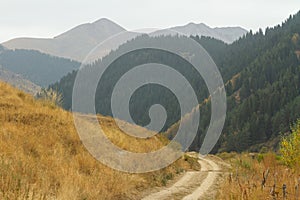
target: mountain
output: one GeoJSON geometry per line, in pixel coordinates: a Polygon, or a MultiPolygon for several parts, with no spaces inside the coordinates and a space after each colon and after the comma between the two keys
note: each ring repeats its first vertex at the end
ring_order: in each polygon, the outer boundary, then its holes
{"type": "MultiPolygon", "coordinates": [[[[111,50],[115,50],[122,44],[142,34],[142,33],[131,32],[126,30],[117,24],[107,19],[103,18],[93,23],[88,23],[80,25],[68,31],[53,38],[17,38],[3,43],[2,45],[9,49],[23,49],[36,50],[48,54],[60,57],[62,57],[82,62],[90,52],[95,47],[105,41],[112,36],[116,36],[113,40],[109,40],[106,44],[105,42],[103,46],[88,57],[87,62],[92,62],[108,54],[111,50]]],[[[203,24],[197,24],[191,23],[187,25],[175,27],[168,29],[159,30],[148,34],[152,36],[167,35],[172,35],[178,32],[188,36],[193,35],[198,35],[209,36],[223,41],[227,43],[231,43],[244,35],[247,31],[244,29],[239,27],[217,28],[211,28],[203,24]]]]}
{"type": "Polygon", "coordinates": [[[25,79],[20,75],[7,70],[1,66],[0,67],[0,80],[6,82],[23,91],[30,94],[35,95],[41,90],[41,87],[35,84],[30,81],[25,79]]]}
{"type": "MultiPolygon", "coordinates": [[[[277,149],[282,134],[289,134],[291,125],[300,117],[300,59],[299,55],[300,45],[300,11],[281,24],[273,28],[267,28],[264,32],[261,30],[254,34],[250,32],[241,39],[231,45],[227,46],[222,54],[224,57],[215,57],[214,59],[220,68],[226,84],[227,98],[227,115],[225,125],[219,143],[215,148],[214,152],[231,151],[259,151],[263,148],[268,149],[277,149]]],[[[197,108],[202,116],[201,125],[194,143],[190,149],[199,149],[208,126],[210,119],[210,114],[211,106],[209,97],[197,108]]],[[[166,133],[171,139],[177,131],[180,121],[177,122],[166,133]]],[[[181,121],[184,123],[193,121],[193,112],[181,121]]]]}
{"type": "MultiPolygon", "coordinates": [[[[82,62],[84,59],[93,48],[100,43],[111,36],[119,33],[125,31],[125,29],[113,22],[109,20],[104,18],[94,22],[95,23],[88,23],[80,25],[68,31],[53,38],[19,38],[13,39],[2,44],[5,47],[9,49],[25,49],[36,50],[48,54],[60,57],[62,57],[82,62]]],[[[108,48],[105,52],[101,53],[104,55],[112,49],[108,48]]]]}
{"type": "Polygon", "coordinates": [[[33,50],[9,50],[4,48],[0,46],[0,65],[4,66],[6,70],[20,75],[24,78],[41,87],[46,87],[50,84],[55,82],[61,79],[65,75],[73,70],[77,70],[80,66],[80,63],[66,59],[52,56],[33,50]]]}
{"type": "MultiPolygon", "coordinates": [[[[267,28],[264,32],[260,29],[256,34],[251,31],[238,40],[231,44],[227,44],[221,41],[209,37],[197,36],[191,38],[200,43],[209,53],[219,68],[226,86],[228,112],[222,136],[214,151],[241,151],[248,150],[259,151],[262,147],[275,148],[281,133],[285,133],[289,131],[291,123],[300,117],[300,55],[300,11],[281,24],[272,28],[267,28]]],[[[132,67],[144,63],[153,63],[153,61],[170,66],[174,66],[176,70],[183,74],[193,87],[200,103],[196,108],[200,109],[201,116],[199,129],[194,142],[190,150],[199,150],[202,141],[210,121],[210,97],[204,81],[190,67],[188,63],[179,61],[170,54],[161,55],[165,52],[148,49],[142,52],[135,51],[126,57],[121,58],[110,67],[100,85],[104,88],[97,88],[95,103],[97,112],[106,115],[112,115],[110,108],[110,92],[120,77],[132,67]]],[[[193,121],[193,113],[180,113],[180,108],[175,96],[165,88],[155,85],[139,88],[130,99],[130,113],[134,121],[138,124],[144,126],[149,123],[148,109],[155,104],[161,104],[166,110],[167,118],[163,131],[168,129],[167,134],[171,139],[176,132],[181,116],[188,114],[188,118],[182,121],[193,121]]],[[[90,66],[90,71],[102,66],[101,62],[109,61],[116,54],[123,49],[145,42],[153,44],[165,42],[171,45],[176,40],[185,41],[185,37],[169,36],[162,36],[153,38],[145,36],[141,36],[128,42],[112,53],[90,66]]],[[[57,83],[51,86],[58,89],[64,95],[64,107],[70,110],[72,103],[72,89],[77,71],[74,71],[63,78],[57,83]]],[[[116,91],[120,98],[125,95],[120,91],[116,91]]],[[[164,78],[168,78],[167,73],[164,78]]],[[[184,97],[189,100],[189,96],[184,97]]],[[[148,77],[140,77],[145,79],[148,77]]]]}
{"type": "MultiPolygon", "coordinates": [[[[114,86],[121,77],[134,66],[140,65],[144,63],[159,63],[169,66],[173,66],[179,71],[184,74],[188,80],[195,80],[192,84],[196,91],[197,97],[201,100],[208,95],[208,91],[197,86],[201,85],[205,85],[203,80],[199,74],[195,73],[195,69],[190,66],[190,64],[183,59],[179,61],[174,54],[154,49],[143,49],[139,51],[133,51],[125,56],[122,56],[110,65],[105,75],[98,84],[102,86],[97,88],[95,101],[96,105],[96,111],[104,115],[112,116],[112,112],[110,109],[110,96],[114,86]]],[[[180,110],[178,106],[178,102],[173,93],[169,91],[165,88],[154,85],[149,85],[140,90],[130,99],[130,104],[135,106],[131,106],[132,118],[136,121],[138,125],[144,126],[150,122],[147,110],[151,105],[156,104],[164,105],[169,116],[163,129],[164,130],[180,119],[180,110]],[[150,95],[157,93],[157,95],[150,95]]],[[[175,42],[181,39],[183,43],[185,42],[183,38],[175,36],[170,36],[150,37],[147,35],[142,35],[120,46],[117,50],[112,52],[101,60],[99,60],[92,64],[82,68],[92,72],[91,74],[97,74],[97,69],[103,68],[103,65],[113,59],[115,55],[121,55],[123,50],[128,48],[131,49],[142,44],[148,44],[155,45],[162,44],[169,47],[177,43],[175,42]]],[[[72,108],[72,94],[74,81],[78,71],[73,71],[56,83],[50,86],[51,88],[56,89],[63,94],[64,99],[63,103],[63,107],[68,110],[72,108]]],[[[172,77],[163,72],[162,76],[171,83],[176,84],[175,80],[172,80],[172,77]]],[[[123,90],[119,90],[116,94],[120,95],[121,100],[126,94],[123,90]]],[[[145,80],[150,76],[146,75],[136,74],[134,75],[145,80]]],[[[218,46],[226,47],[226,44],[221,41],[217,41],[218,46]]],[[[85,81],[84,85],[88,88],[91,88],[88,81],[85,81]]],[[[190,96],[183,97],[188,101],[190,100],[190,96]]],[[[181,86],[183,92],[185,86],[183,83],[181,86]]],[[[90,81],[92,77],[86,77],[90,81]]],[[[185,40],[189,40],[186,36],[185,40]]]]}
{"type": "Polygon", "coordinates": [[[212,28],[208,26],[203,23],[198,24],[192,23],[190,23],[184,26],[178,26],[166,29],[159,30],[152,33],[150,35],[156,36],[163,35],[171,35],[182,34],[188,36],[196,36],[196,35],[200,36],[204,36],[211,37],[216,39],[221,40],[227,43],[231,43],[237,40],[248,32],[248,31],[240,27],[230,27],[212,28]]]}

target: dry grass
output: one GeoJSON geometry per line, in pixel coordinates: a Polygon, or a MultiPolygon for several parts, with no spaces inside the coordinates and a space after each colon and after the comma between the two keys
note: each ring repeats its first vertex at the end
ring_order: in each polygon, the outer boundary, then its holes
{"type": "Polygon", "coordinates": [[[257,154],[249,154],[223,153],[218,156],[231,163],[232,167],[230,174],[229,173],[220,190],[219,199],[228,200],[248,200],[283,199],[283,184],[287,184],[287,194],[286,199],[295,200],[295,186],[299,183],[300,173],[299,169],[291,169],[282,164],[279,157],[275,153],[257,154]],[[263,177],[263,173],[267,173],[269,171],[265,184],[265,187],[262,188],[263,177]],[[275,191],[271,191],[275,183],[275,191]]]}
{"type": "Polygon", "coordinates": [[[152,137],[150,136],[156,134],[142,127],[135,126],[123,121],[118,120],[119,126],[120,124],[122,128],[126,126],[126,132],[130,133],[132,135],[124,134],[117,125],[111,117],[108,117],[98,116],[98,120],[101,125],[103,128],[104,132],[109,139],[116,145],[120,147],[125,150],[133,152],[142,153],[144,153],[157,150],[166,145],[169,144],[169,140],[168,140],[160,135],[157,135],[156,137],[152,137]],[[145,133],[143,134],[148,133],[149,137],[145,138],[134,137],[133,135],[137,135],[142,132],[145,133]]]}
{"type": "MultiPolygon", "coordinates": [[[[159,171],[145,174],[131,174],[119,172],[105,166],[93,158],[86,150],[81,143],[75,129],[73,122],[72,114],[44,101],[37,101],[32,97],[19,91],[4,83],[0,83],[0,195],[0,199],[75,199],[90,199],[94,200],[101,199],[136,199],[139,192],[148,188],[165,184],[177,174],[194,166],[193,162],[188,162],[183,159],[180,159],[170,166],[159,171]]],[[[148,139],[135,139],[126,135],[114,125],[111,118],[100,117],[102,125],[107,129],[107,135],[113,142],[123,148],[139,152],[145,152],[159,148],[169,142],[160,136],[156,136],[148,139]]]]}

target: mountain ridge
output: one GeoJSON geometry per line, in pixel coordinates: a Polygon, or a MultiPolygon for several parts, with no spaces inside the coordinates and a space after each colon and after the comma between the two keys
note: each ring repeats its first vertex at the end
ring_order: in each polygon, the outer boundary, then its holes
{"type": "Polygon", "coordinates": [[[110,36],[125,31],[125,29],[113,22],[107,19],[101,19],[91,23],[87,23],[79,25],[67,31],[52,38],[16,38],[3,43],[1,44],[5,47],[9,49],[18,49],[37,50],[43,53],[49,54],[55,56],[61,57],[77,61],[82,62],[86,56],[96,45],[100,43],[106,39],[110,36]]]}
{"type": "MultiPolygon", "coordinates": [[[[300,11],[281,24],[271,28],[267,28],[265,32],[261,30],[255,33],[251,31],[237,41],[230,45],[218,40],[207,37],[191,37],[204,47],[218,66],[226,86],[228,111],[223,133],[224,133],[214,151],[242,151],[246,150],[259,151],[261,147],[276,148],[275,143],[267,147],[267,143],[280,137],[280,133],[288,132],[291,124],[300,116],[295,110],[299,110],[300,106],[299,80],[300,72],[300,57],[297,53],[300,49],[300,11]]],[[[105,115],[111,115],[109,108],[105,103],[110,102],[109,92],[115,80],[123,75],[122,70],[126,71],[125,67],[135,66],[141,63],[150,63],[154,61],[169,66],[173,66],[182,73],[184,73],[186,78],[191,81],[191,85],[196,84],[195,91],[200,103],[204,102],[200,112],[202,116],[198,132],[191,149],[197,151],[202,143],[210,120],[210,106],[209,95],[204,81],[198,78],[196,73],[189,69],[189,65],[175,59],[170,55],[161,56],[162,52],[157,52],[150,50],[142,53],[136,52],[112,66],[105,79],[102,83],[103,89],[96,92],[96,111],[105,115]]],[[[130,114],[137,124],[144,126],[149,123],[149,116],[145,114],[150,106],[158,103],[164,107],[168,117],[162,132],[179,120],[182,115],[189,113],[180,113],[176,99],[167,89],[148,86],[135,92],[131,99],[130,114]]],[[[76,71],[69,74],[59,82],[51,86],[58,89],[64,96],[65,100],[64,105],[66,109],[71,108],[72,92],[72,86],[76,76],[76,71]]],[[[185,37],[169,36],[153,37],[143,36],[124,44],[123,48],[146,41],[152,44],[165,42],[169,45],[173,44],[176,39],[184,41],[185,37]]],[[[173,133],[177,131],[176,127],[168,131],[171,140],[173,133]]],[[[96,68],[101,65],[101,61],[91,66],[96,68]]]]}
{"type": "MultiPolygon", "coordinates": [[[[47,54],[70,59],[82,62],[93,48],[105,40],[112,36],[126,31],[126,29],[114,22],[106,18],[102,18],[91,23],[87,23],[81,24],[52,38],[32,38],[28,37],[16,38],[2,43],[2,45],[9,49],[22,49],[37,50],[47,54]]],[[[179,32],[188,36],[192,35],[209,36],[223,41],[227,43],[231,43],[239,38],[247,32],[245,29],[236,27],[219,27],[211,28],[207,25],[203,23],[196,24],[192,22],[186,25],[173,27],[156,31],[149,33],[150,36],[164,35],[171,31],[179,32]],[[230,33],[232,29],[234,34],[230,33]]],[[[93,56],[90,61],[92,62],[108,54],[112,50],[116,49],[121,44],[126,42],[127,37],[125,37],[124,41],[117,41],[117,43],[107,47],[99,52],[97,52],[98,56],[93,56]]],[[[131,34],[129,38],[133,38],[143,33],[134,33],[129,31],[128,34],[131,34]]]]}
{"type": "Polygon", "coordinates": [[[67,59],[53,56],[34,50],[10,50],[5,48],[0,45],[0,64],[7,70],[16,74],[20,75],[24,78],[39,86],[43,87],[47,87],[48,85],[57,81],[72,70],[76,70],[80,67],[80,63],[67,59]]]}
{"type": "Polygon", "coordinates": [[[189,23],[181,26],[177,26],[159,30],[152,33],[149,35],[156,35],[154,36],[161,35],[170,35],[183,34],[187,36],[194,36],[198,35],[199,36],[206,36],[221,40],[228,44],[232,43],[244,35],[248,32],[247,30],[243,28],[238,26],[230,27],[231,26],[225,27],[216,27],[212,28],[204,23],[197,23],[191,22],[189,23]]]}

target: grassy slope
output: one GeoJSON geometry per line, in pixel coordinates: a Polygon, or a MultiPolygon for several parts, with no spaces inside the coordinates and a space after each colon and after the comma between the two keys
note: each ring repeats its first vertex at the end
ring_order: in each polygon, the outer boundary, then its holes
{"type": "MultiPolygon", "coordinates": [[[[113,170],[96,161],[86,150],[81,143],[75,129],[73,122],[72,114],[53,105],[49,102],[41,101],[37,101],[32,97],[6,84],[0,82],[0,193],[0,199],[25,199],[26,195],[30,199],[135,199],[137,194],[142,190],[152,187],[166,184],[166,181],[182,171],[196,166],[195,162],[191,162],[190,159],[180,159],[170,166],[160,171],[144,174],[128,174],[113,170]]],[[[124,148],[138,152],[145,152],[152,149],[156,149],[166,144],[166,140],[159,136],[142,141],[138,139],[131,138],[120,131],[112,122],[111,118],[100,117],[102,125],[104,125],[108,131],[106,133],[113,142],[124,148]]]]}

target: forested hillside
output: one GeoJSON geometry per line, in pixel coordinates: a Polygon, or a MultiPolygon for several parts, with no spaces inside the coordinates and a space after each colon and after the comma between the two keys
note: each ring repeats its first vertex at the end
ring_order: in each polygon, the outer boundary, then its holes
{"type": "MultiPolygon", "coordinates": [[[[266,29],[264,34],[262,30],[254,34],[251,32],[241,39],[228,47],[221,58],[214,57],[226,82],[226,89],[228,97],[227,102],[228,109],[226,121],[222,137],[215,151],[228,151],[259,150],[262,146],[271,147],[276,147],[279,140],[280,133],[285,133],[289,131],[291,123],[295,122],[300,116],[300,62],[298,52],[300,48],[300,42],[299,38],[300,28],[300,13],[291,17],[280,26],[266,29]]],[[[210,118],[210,103],[205,103],[201,106],[202,124],[197,137],[191,149],[198,149],[204,134],[210,118]]],[[[171,136],[175,132],[177,125],[174,125],[168,132],[171,136]]]]}
{"type": "Polygon", "coordinates": [[[45,87],[61,79],[65,75],[73,70],[77,70],[80,66],[80,63],[66,59],[52,56],[45,54],[32,50],[10,50],[4,49],[0,44],[0,65],[5,66],[5,68],[15,73],[22,75],[23,77],[40,86],[45,87]]]}
{"type": "MultiPolygon", "coordinates": [[[[95,102],[96,106],[96,111],[104,115],[108,115],[112,116],[112,112],[110,108],[111,96],[115,85],[122,76],[123,75],[134,67],[137,66],[148,63],[158,63],[173,67],[188,80],[191,80],[190,83],[196,92],[199,102],[203,101],[208,95],[208,91],[203,80],[189,62],[182,58],[166,51],[155,49],[141,49],[143,50],[133,51],[128,54],[120,57],[110,65],[103,75],[98,85],[95,102]]],[[[174,94],[166,88],[156,84],[149,84],[138,89],[133,95],[130,100],[130,108],[129,108],[133,118],[137,124],[144,126],[150,122],[148,111],[151,106],[155,104],[160,104],[166,109],[168,117],[164,128],[163,129],[164,131],[181,118],[179,103],[174,94]]],[[[170,36],[153,38],[146,35],[143,35],[121,46],[117,51],[113,52],[103,59],[90,66],[85,66],[95,73],[97,68],[102,68],[104,64],[114,57],[116,55],[120,55],[123,50],[132,47],[147,43],[154,45],[162,43],[170,46],[174,45],[176,40],[181,40],[183,43],[185,37],[174,37],[170,36]]],[[[65,109],[70,109],[72,104],[72,96],[73,84],[77,73],[74,71],[67,76],[61,79],[61,81],[51,86],[53,89],[57,89],[62,93],[64,98],[63,105],[65,109]]],[[[175,84],[176,84],[168,74],[163,74],[164,77],[175,84]]],[[[122,90],[117,92],[121,99],[125,95],[122,90]]],[[[216,43],[221,46],[226,46],[223,42],[217,41],[216,43]]],[[[138,76],[146,79],[147,75],[135,74],[138,76]]],[[[184,96],[186,101],[190,101],[190,96],[184,96]]],[[[185,89],[183,84],[182,91],[185,89]]]]}
{"type": "MultiPolygon", "coordinates": [[[[230,45],[207,37],[192,37],[205,48],[212,57],[220,70],[226,85],[228,109],[226,121],[222,137],[214,151],[241,151],[249,149],[258,151],[263,145],[275,147],[279,134],[289,131],[290,124],[300,117],[300,62],[299,57],[300,53],[300,12],[289,18],[281,25],[254,33],[250,31],[247,35],[230,45]]],[[[210,119],[210,101],[202,101],[209,98],[207,90],[203,80],[194,73],[187,62],[175,60],[171,55],[160,56],[162,52],[150,51],[134,52],[129,59],[121,59],[114,64],[103,83],[109,92],[121,75],[133,66],[159,59],[162,63],[173,67],[184,74],[196,91],[199,102],[203,102],[200,107],[201,111],[200,127],[196,139],[190,150],[197,150],[201,145],[202,139],[210,119]]],[[[138,124],[145,125],[149,120],[147,109],[151,105],[159,103],[166,107],[168,117],[167,122],[163,130],[169,129],[166,134],[171,138],[178,128],[176,123],[180,118],[180,112],[176,98],[164,88],[155,85],[145,87],[136,92],[131,100],[131,114],[138,124]]],[[[64,97],[64,106],[67,110],[71,108],[72,87],[76,72],[72,72],[51,87],[59,89],[64,97]]],[[[112,115],[107,106],[110,99],[106,92],[98,89],[96,96],[96,110],[105,115],[112,115]]],[[[125,48],[130,45],[137,44],[142,40],[151,40],[151,42],[160,42],[167,39],[172,46],[172,41],[183,39],[179,37],[153,38],[142,36],[120,47],[125,48]]],[[[90,67],[101,67],[101,60],[90,67]]]]}

